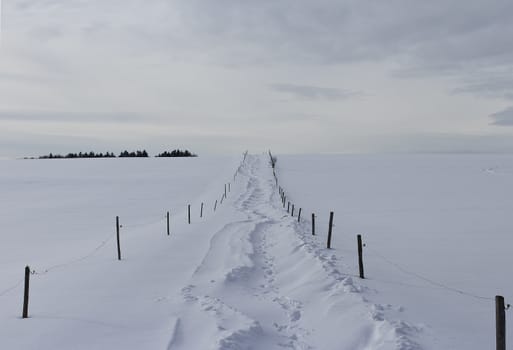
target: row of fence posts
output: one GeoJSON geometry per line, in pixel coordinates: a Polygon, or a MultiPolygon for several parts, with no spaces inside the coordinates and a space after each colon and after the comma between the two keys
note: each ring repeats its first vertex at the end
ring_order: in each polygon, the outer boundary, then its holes
{"type": "MultiPolygon", "coordinates": [[[[496,329],[496,350],[506,350],[506,319],[505,312],[511,305],[505,303],[504,297],[497,295],[495,299],[496,329]]],[[[24,273],[24,289],[22,319],[28,318],[29,294],[31,269],[26,265],[24,273]]],[[[363,250],[364,245],[362,242],[362,237],[359,233],[357,236],[358,254],[359,274],[360,278],[364,279],[363,250]]],[[[116,230],[117,252],[118,260],[121,260],[120,233],[121,226],[119,220],[119,216],[116,216],[116,230]]],[[[331,250],[331,242],[334,212],[330,212],[327,243],[327,248],[331,250]]],[[[278,186],[278,179],[275,172],[275,168],[276,160],[269,150],[269,154],[276,184],[278,186]]],[[[282,202],[284,209],[287,197],[283,188],[278,187],[282,202]]],[[[168,210],[166,217],[167,235],[170,235],[170,214],[168,210]]],[[[312,229],[311,234],[315,236],[315,219],[316,215],[312,212],[312,229]]],[[[189,203],[188,208],[188,223],[191,224],[191,206],[189,203]]],[[[226,196],[227,185],[225,183],[224,188],[224,193],[220,203],[226,196]]],[[[200,216],[203,217],[203,207],[204,203],[201,203],[200,216]]],[[[235,171],[234,180],[242,165],[235,171]]],[[[292,204],[292,210],[291,215],[293,218],[294,212],[294,204],[292,204]]],[[[290,204],[288,200],[287,211],[289,214],[290,204]]],[[[247,150],[244,154],[243,162],[245,161],[247,154],[247,150]]],[[[301,209],[300,207],[298,217],[300,223],[301,209]]],[[[214,205],[214,212],[217,207],[217,199],[214,205]]],[[[228,187],[228,191],[232,190],[229,182],[228,187]]]]}
{"type": "MultiPolygon", "coordinates": [[[[496,322],[496,350],[506,350],[506,321],[505,312],[510,306],[509,304],[505,305],[504,296],[495,296],[496,322]]],[[[287,197],[282,187],[278,186],[278,180],[275,169],[276,160],[269,149],[270,162],[273,170],[273,174],[282,202],[283,208],[294,217],[295,205],[286,199],[287,197]]],[[[362,241],[362,235],[358,233],[357,238],[358,264],[359,268],[359,277],[364,280],[363,248],[365,245],[362,241]]],[[[333,226],[334,212],[330,212],[328,229],[327,244],[327,249],[331,249],[332,231],[333,226]]],[[[315,236],[315,220],[316,216],[313,212],[311,215],[311,234],[315,236]]],[[[298,217],[298,222],[300,222],[301,212],[302,209],[300,207],[298,217]]]]}
{"type": "MultiPolygon", "coordinates": [[[[29,295],[30,277],[32,273],[30,267],[26,265],[25,269],[24,282],[24,290],[22,319],[28,318],[29,295]]],[[[119,262],[122,259],[120,241],[120,229],[123,227],[120,223],[120,219],[117,215],[115,219],[116,227],[117,258],[119,262]]],[[[224,191],[221,198],[221,202],[227,198],[227,193],[231,192],[231,182],[224,184],[224,191]]],[[[248,151],[245,151],[243,155],[243,159],[241,163],[237,169],[234,174],[233,179],[235,181],[237,174],[240,172],[248,154],[248,151]]],[[[170,222],[170,213],[171,212],[167,211],[166,216],[166,230],[168,237],[171,233],[170,222]]],[[[188,224],[191,224],[191,206],[192,205],[188,204],[187,209],[187,220],[188,224]]],[[[204,204],[205,203],[201,202],[200,209],[200,218],[204,217],[203,216],[204,204]]],[[[213,208],[214,213],[217,208],[218,200],[216,199],[213,208]]]]}
{"type": "MultiPolygon", "coordinates": [[[[280,187],[278,187],[282,202],[283,208],[287,207],[286,208],[287,213],[290,213],[292,217],[294,217],[295,209],[295,204],[288,201],[284,190],[280,187]]],[[[326,242],[327,249],[331,249],[332,234],[333,230],[333,226],[334,212],[330,212],[328,229],[327,244],[326,242]]],[[[361,244],[361,235],[358,235],[357,237],[359,256],[359,262],[362,266],[358,269],[363,272],[359,274],[362,279],[364,278],[363,269],[363,251],[362,247],[365,246],[361,244]]],[[[311,215],[311,234],[315,236],[315,220],[316,216],[313,212],[311,215]]],[[[297,217],[299,223],[301,219],[302,208],[299,208],[298,216],[297,217]]]]}
{"type": "MultiPolygon", "coordinates": [[[[117,246],[118,260],[121,260],[120,233],[120,228],[122,228],[122,225],[120,225],[119,216],[116,216],[116,236],[117,246]]],[[[170,234],[170,214],[169,210],[166,214],[166,230],[168,237],[170,234]]],[[[187,220],[188,224],[191,224],[191,207],[190,203],[187,207],[187,220]]],[[[204,202],[201,202],[200,207],[200,218],[203,218],[204,202]]],[[[225,185],[225,192],[227,187],[230,193],[231,191],[231,183],[226,184],[225,185]]],[[[218,200],[216,199],[213,209],[214,213],[216,211],[217,207],[218,200]]],[[[227,197],[226,191],[222,196],[222,199],[227,197]]]]}

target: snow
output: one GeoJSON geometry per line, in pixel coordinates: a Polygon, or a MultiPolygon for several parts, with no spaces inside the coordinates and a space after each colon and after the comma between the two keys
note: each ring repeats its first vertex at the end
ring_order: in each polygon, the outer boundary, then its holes
{"type": "Polygon", "coordinates": [[[303,210],[301,223],[283,209],[267,155],[250,155],[241,163],[241,157],[203,157],[188,159],[133,159],[0,161],[0,239],[0,348],[12,349],[276,349],[473,349],[494,347],[494,295],[503,293],[507,302],[513,298],[507,267],[511,265],[508,211],[512,206],[513,156],[278,156],[277,175],[290,200],[303,210]],[[21,319],[23,269],[27,263],[37,273],[31,276],[30,319],[21,319]],[[366,280],[357,277],[356,234],[363,234],[366,280]],[[332,249],[324,248],[329,210],[336,212],[332,249]],[[116,261],[115,216],[120,215],[122,261],[116,261]],[[310,236],[310,213],[317,213],[317,236],[310,236]],[[166,235],[165,211],[171,211],[171,236],[166,235]],[[224,184],[231,182],[231,190],[221,204],[224,184]],[[192,206],[192,225],[187,225],[187,204],[192,206]],[[205,203],[203,219],[198,217],[201,201],[205,203]],[[217,198],[218,208],[212,211],[217,198]]]}
{"type": "MultiPolygon", "coordinates": [[[[363,234],[366,280],[357,282],[364,288],[363,297],[379,305],[390,305],[379,311],[385,318],[406,321],[422,331],[418,334],[427,340],[427,347],[438,349],[474,349],[493,348],[495,340],[495,312],[493,299],[495,295],[504,295],[507,302],[513,300],[513,281],[509,270],[512,262],[511,248],[513,223],[509,212],[513,206],[513,157],[508,155],[430,155],[344,156],[327,155],[323,156],[279,156],[277,172],[290,200],[309,214],[315,212],[318,216],[319,231],[325,240],[329,212],[334,211],[333,249],[344,264],[343,272],[354,275],[358,274],[356,235],[363,234]]],[[[508,336],[513,334],[510,322],[507,327],[508,336]]]]}

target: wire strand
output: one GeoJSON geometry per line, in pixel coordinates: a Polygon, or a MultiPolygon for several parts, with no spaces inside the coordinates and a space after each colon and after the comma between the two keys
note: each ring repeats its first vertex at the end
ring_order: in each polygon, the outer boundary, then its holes
{"type": "Polygon", "coordinates": [[[417,273],[406,269],[397,263],[387,258],[375,250],[367,248],[369,250],[386,262],[391,265],[395,267],[402,272],[420,279],[428,283],[446,290],[454,292],[463,295],[471,297],[482,300],[494,300],[494,298],[481,296],[476,294],[472,293],[456,288],[449,286],[437,281],[428,278],[421,275],[417,273]]]}
{"type": "Polygon", "coordinates": [[[110,234],[108,235],[110,236],[105,239],[91,251],[87,254],[78,258],[62,263],[51,266],[41,271],[33,270],[32,269],[31,274],[36,275],[44,275],[51,271],[55,269],[66,267],[76,263],[80,262],[89,258],[104,247],[106,244],[114,238],[114,235],[110,234]]]}
{"type": "Polygon", "coordinates": [[[11,291],[15,289],[21,285],[24,280],[25,279],[20,279],[18,282],[10,287],[9,287],[1,292],[0,293],[0,297],[1,297],[8,294],[11,291]]]}
{"type": "Polygon", "coordinates": [[[124,228],[134,228],[138,227],[147,226],[160,222],[164,221],[167,218],[165,217],[159,216],[159,219],[154,220],[150,221],[143,222],[131,224],[121,224],[121,227],[124,228]]]}

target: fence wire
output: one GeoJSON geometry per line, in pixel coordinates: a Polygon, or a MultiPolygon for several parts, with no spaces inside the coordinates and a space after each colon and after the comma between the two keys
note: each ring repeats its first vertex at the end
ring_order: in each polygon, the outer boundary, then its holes
{"type": "MultiPolygon", "coordinates": [[[[42,270],[34,269],[30,271],[32,275],[42,276],[56,269],[63,268],[85,260],[89,258],[106,246],[109,242],[115,238],[115,234],[111,233],[88,253],[78,258],[73,259],[69,261],[53,265],[42,270]]],[[[124,224],[120,223],[120,228],[128,228],[126,229],[143,227],[163,222],[167,219],[167,215],[159,215],[148,221],[124,224]]],[[[0,297],[7,295],[22,285],[24,281],[23,277],[10,286],[0,291],[0,297]]],[[[234,174],[234,181],[238,174],[242,171],[248,152],[247,150],[243,155],[244,157],[234,174]]],[[[224,192],[221,199],[222,204],[223,199],[226,198],[224,192]]]]}
{"type": "MultiPolygon", "coordinates": [[[[494,297],[487,297],[456,288],[426,277],[416,272],[408,270],[397,263],[389,259],[375,250],[367,248],[367,249],[385,262],[406,274],[413,276],[430,284],[439,288],[455,293],[480,300],[494,301],[494,297]]],[[[273,169],[273,176],[278,184],[278,178],[276,174],[275,170],[273,166],[273,158],[270,151],[269,152],[270,162],[273,169]]],[[[278,187],[280,191],[280,197],[282,201],[285,195],[285,191],[282,187],[278,187]]],[[[308,222],[308,219],[303,221],[308,222]]],[[[287,196],[286,199],[290,199],[287,196]]],[[[288,202],[292,203],[293,202],[287,201],[288,202]]],[[[288,215],[283,216],[287,217],[288,215]]]]}
{"type": "Polygon", "coordinates": [[[495,300],[491,297],[487,297],[468,292],[461,289],[455,288],[434,280],[426,277],[416,272],[407,269],[403,267],[399,264],[389,259],[375,250],[366,248],[371,252],[387,263],[393,266],[399,270],[404,273],[415,277],[428,283],[432,285],[458,294],[463,295],[477,299],[482,300],[495,300]]]}

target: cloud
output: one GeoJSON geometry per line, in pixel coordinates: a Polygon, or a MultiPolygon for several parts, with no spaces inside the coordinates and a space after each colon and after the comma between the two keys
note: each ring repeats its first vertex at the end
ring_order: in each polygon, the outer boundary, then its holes
{"type": "Polygon", "coordinates": [[[71,36],[85,43],[96,46],[111,45],[143,54],[159,51],[190,60],[209,60],[217,63],[252,64],[267,62],[298,62],[330,64],[388,59],[398,60],[404,68],[429,68],[436,72],[442,67],[452,67],[455,71],[471,64],[509,63],[513,58],[513,47],[509,44],[513,33],[510,15],[513,11],[513,2],[501,0],[490,0],[484,7],[481,0],[427,1],[392,0],[387,2],[350,0],[341,1],[327,0],[310,1],[302,0],[261,0],[257,2],[230,0],[209,1],[205,0],[146,1],[142,0],[123,1],[119,0],[102,1],[43,0],[36,2],[5,2],[8,29],[23,33],[35,41],[59,40],[71,36]]]}
{"type": "MultiPolygon", "coordinates": [[[[375,141],[365,135],[375,132],[419,132],[423,130],[476,133],[487,127],[484,110],[499,110],[504,103],[493,99],[513,99],[513,48],[511,44],[513,2],[502,0],[464,0],[443,1],[279,0],[242,1],[238,0],[108,0],[13,0],[4,2],[2,41],[0,48],[0,129],[5,130],[23,120],[17,127],[63,132],[69,129],[87,129],[90,135],[119,132],[116,123],[129,130],[126,137],[137,138],[144,129],[147,136],[156,129],[179,134],[184,138],[204,132],[225,133],[212,147],[219,149],[233,149],[244,143],[234,142],[245,130],[257,129],[266,134],[293,119],[295,133],[316,130],[315,144],[326,140],[331,150],[345,148],[341,135],[326,136],[332,129],[369,144],[375,141]],[[473,96],[491,98],[485,105],[473,96]],[[276,100],[277,94],[283,95],[288,101],[276,100]],[[363,91],[373,91],[362,100],[363,91]],[[451,99],[450,92],[461,95],[451,99]]],[[[278,132],[274,139],[259,140],[253,144],[275,141],[295,150],[301,141],[287,140],[278,132]]],[[[504,116],[498,115],[493,125],[505,125],[504,116]]],[[[405,148],[409,139],[405,136],[399,146],[405,148]]],[[[437,142],[434,137],[425,142],[437,142]]]]}
{"type": "Polygon", "coordinates": [[[315,100],[319,99],[330,100],[341,100],[362,95],[362,92],[344,90],[335,88],[331,88],[314,86],[305,85],[285,84],[271,84],[270,86],[272,90],[284,93],[290,94],[298,98],[315,100]]]}
{"type": "Polygon", "coordinates": [[[472,62],[506,61],[513,56],[513,48],[508,44],[513,32],[510,20],[513,3],[501,0],[490,0],[485,7],[480,0],[434,1],[423,2],[403,0],[364,2],[356,0],[337,1],[329,0],[308,1],[286,0],[279,1],[265,0],[250,2],[227,0],[212,2],[201,0],[182,0],[177,2],[187,28],[200,40],[210,39],[212,45],[223,43],[232,48],[243,43],[252,48],[247,53],[260,53],[273,60],[280,59],[288,61],[345,62],[359,60],[373,60],[396,56],[406,57],[410,65],[434,67],[456,63],[460,65],[472,62]]]}
{"type": "Polygon", "coordinates": [[[490,74],[487,76],[480,76],[479,72],[472,80],[461,86],[452,90],[452,93],[457,94],[470,94],[476,96],[489,98],[513,100],[513,78],[511,78],[512,71],[500,71],[502,72],[490,74]]]}
{"type": "Polygon", "coordinates": [[[61,112],[23,111],[0,111],[0,121],[36,122],[55,122],[78,123],[136,123],[149,122],[148,117],[145,117],[131,113],[95,113],[61,112]]]}
{"type": "Polygon", "coordinates": [[[501,126],[513,126],[513,107],[510,107],[495,113],[489,116],[493,119],[492,125],[501,126]]]}

